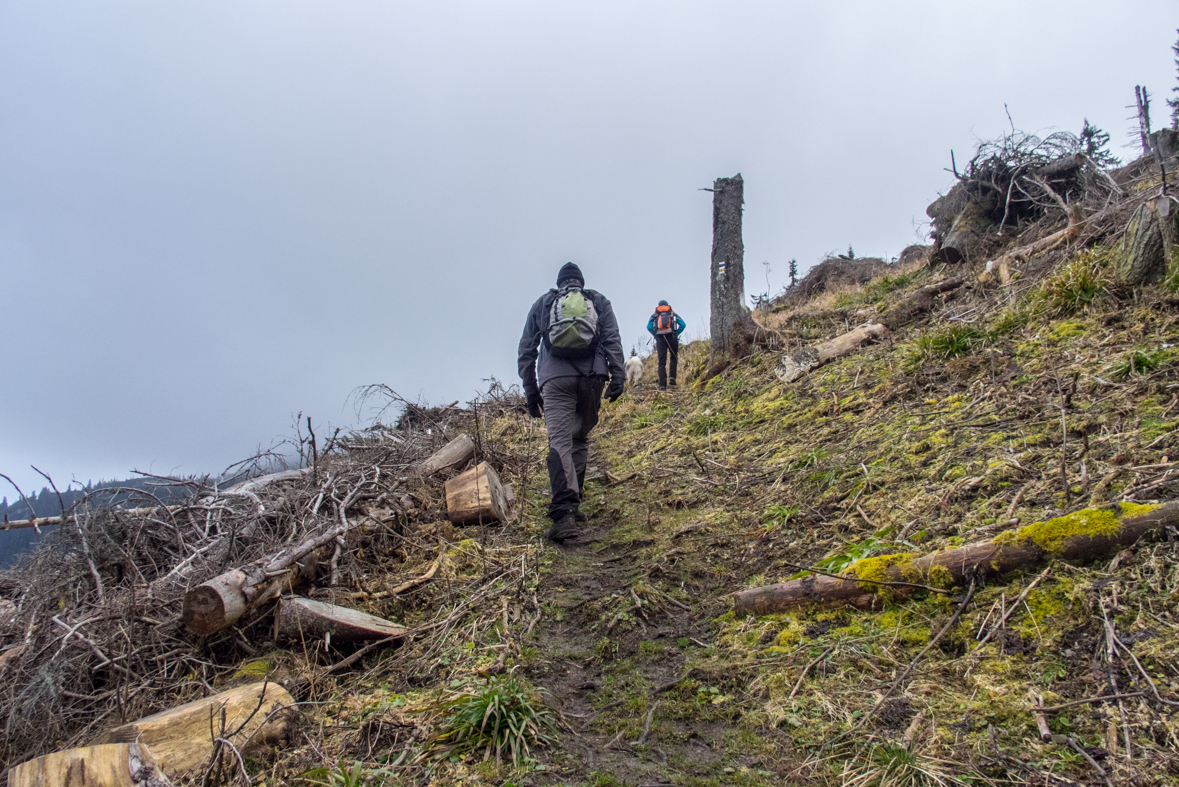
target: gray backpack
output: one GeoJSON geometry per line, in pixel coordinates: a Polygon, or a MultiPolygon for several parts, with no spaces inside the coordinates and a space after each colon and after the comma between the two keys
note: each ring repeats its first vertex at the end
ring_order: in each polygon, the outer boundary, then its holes
{"type": "Polygon", "coordinates": [[[563,287],[557,291],[548,310],[546,327],[543,333],[543,341],[550,354],[556,357],[571,359],[592,358],[596,353],[599,337],[598,313],[591,293],[583,290],[577,285],[563,287]]]}

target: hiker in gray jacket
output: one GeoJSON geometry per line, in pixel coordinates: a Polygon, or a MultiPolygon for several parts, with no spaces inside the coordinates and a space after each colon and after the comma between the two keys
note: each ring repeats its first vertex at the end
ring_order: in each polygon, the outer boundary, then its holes
{"type": "Polygon", "coordinates": [[[553,522],[547,537],[558,544],[578,535],[578,524],[586,520],[579,508],[588,452],[588,435],[597,423],[604,386],[606,399],[612,402],[622,395],[624,384],[624,358],[618,325],[609,300],[596,291],[584,289],[584,275],[572,261],[559,269],[556,288],[541,296],[530,309],[518,350],[518,366],[530,416],[537,418],[544,414],[549,444],[547,460],[552,496],[548,514],[553,522]]]}

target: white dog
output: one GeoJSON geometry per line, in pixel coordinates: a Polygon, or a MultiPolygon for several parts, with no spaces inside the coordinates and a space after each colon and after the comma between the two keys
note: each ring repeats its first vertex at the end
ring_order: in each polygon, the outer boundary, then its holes
{"type": "Polygon", "coordinates": [[[641,378],[643,371],[643,360],[636,356],[630,356],[625,363],[625,375],[626,383],[633,388],[637,386],[641,378]]]}

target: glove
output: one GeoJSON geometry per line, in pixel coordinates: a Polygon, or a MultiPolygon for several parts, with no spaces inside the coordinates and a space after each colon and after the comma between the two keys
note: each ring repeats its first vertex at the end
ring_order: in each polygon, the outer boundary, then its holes
{"type": "Polygon", "coordinates": [[[624,383],[622,377],[615,377],[611,379],[604,395],[607,401],[613,403],[622,395],[624,388],[624,383]]]}
{"type": "Polygon", "coordinates": [[[541,395],[537,392],[531,392],[527,394],[526,403],[527,410],[530,416],[534,418],[542,418],[543,401],[541,395]]]}

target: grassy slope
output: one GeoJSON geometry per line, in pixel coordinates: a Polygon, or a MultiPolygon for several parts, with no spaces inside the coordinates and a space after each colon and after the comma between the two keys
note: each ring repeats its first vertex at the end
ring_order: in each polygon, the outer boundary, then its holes
{"type": "MultiPolygon", "coordinates": [[[[977,637],[1041,570],[993,581],[978,592],[952,632],[927,654],[904,687],[872,715],[879,696],[953,614],[953,602],[936,594],[876,612],[826,608],[737,620],[726,597],[733,591],[785,579],[825,558],[834,569],[879,553],[921,553],[996,534],[1006,527],[1009,509],[1024,525],[1102,502],[1163,477],[1174,449],[1179,410],[1171,346],[1179,343],[1175,303],[1164,290],[1086,297],[1077,265],[1101,276],[1100,254],[1059,266],[1046,282],[1003,290],[967,287],[920,325],[784,386],[771,373],[778,351],[764,350],[715,379],[693,381],[707,350],[700,343],[683,349],[684,391],[656,393],[650,358],[643,387],[602,410],[586,493],[593,524],[588,542],[560,550],[544,543],[543,430],[514,413],[482,425],[485,441],[516,461],[507,473],[522,500],[522,520],[498,532],[470,530],[446,569],[470,605],[451,635],[394,661],[319,686],[326,743],[301,749],[276,774],[325,757],[392,759],[410,738],[389,738],[365,751],[374,721],[416,725],[417,742],[438,731],[441,692],[484,685],[476,671],[493,663],[510,640],[505,665],[546,691],[569,723],[555,745],[539,751],[528,776],[475,760],[424,759],[395,773],[405,783],[649,784],[840,783],[892,769],[913,784],[941,775],[1000,781],[1093,780],[1096,772],[1067,742],[1071,735],[1112,774],[1149,783],[1179,783],[1179,731],[1168,707],[1140,700],[1078,705],[1050,716],[1055,742],[1040,742],[1029,708],[1035,693],[1051,705],[1101,694],[1113,678],[1121,691],[1150,691],[1127,658],[1108,665],[1102,610],[1166,697],[1179,698],[1176,546],[1144,544],[1111,565],[1057,566],[985,648],[968,655],[977,637]],[[907,752],[897,746],[908,730],[912,741],[907,752]]],[[[878,308],[945,273],[919,269],[826,299],[829,305],[850,310],[878,308]]],[[[835,335],[847,327],[837,313],[815,316],[769,315],[791,344],[835,335]]],[[[409,623],[434,619],[440,594],[391,610],[409,623]]],[[[1142,499],[1174,497],[1176,483],[1146,493],[1142,499]]]]}

